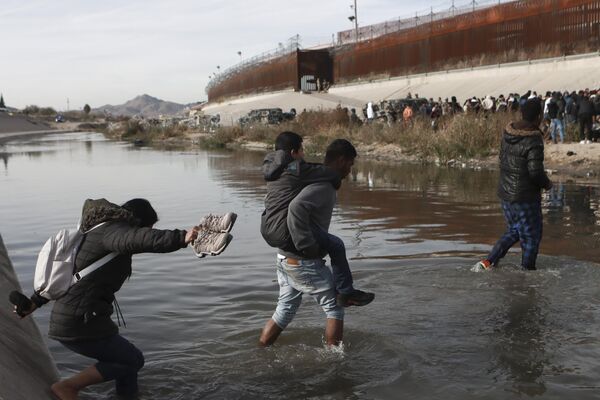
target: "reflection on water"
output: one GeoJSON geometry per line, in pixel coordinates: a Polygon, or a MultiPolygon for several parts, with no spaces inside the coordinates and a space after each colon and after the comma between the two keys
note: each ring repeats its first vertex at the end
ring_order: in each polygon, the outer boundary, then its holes
{"type": "MultiPolygon", "coordinates": [[[[600,193],[597,186],[560,182],[544,196],[545,227],[538,272],[524,273],[515,269],[519,259],[518,249],[508,255],[503,267],[491,273],[472,274],[469,267],[491,247],[505,228],[496,193],[497,172],[412,165],[391,165],[360,161],[340,191],[331,231],[345,239],[357,287],[377,293],[374,303],[364,308],[348,308],[344,352],[323,350],[323,314],[309,298],[275,347],[264,350],[256,346],[260,329],[273,312],[277,296],[274,265],[276,253],[261,241],[258,228],[265,190],[260,171],[263,154],[245,151],[153,150],[104,140],[101,135],[80,133],[13,142],[0,147],[5,166],[0,178],[0,218],[3,236],[24,287],[30,287],[36,254],[44,240],[58,229],[74,224],[85,197],[106,197],[118,203],[138,196],[150,198],[160,216],[158,227],[188,227],[207,212],[237,211],[234,241],[222,256],[196,259],[188,248],[174,254],[134,256],[133,275],[118,294],[128,324],[123,333],[144,351],[147,362],[140,376],[141,399],[306,398],[357,399],[500,399],[521,397],[596,399],[597,365],[600,349],[596,331],[600,309],[600,270],[597,265],[600,193]]],[[[90,362],[52,341],[47,342],[63,375],[82,369],[90,362]]],[[[115,394],[110,384],[88,390],[88,398],[110,399],[115,394]]],[[[49,309],[43,309],[35,316],[43,332],[47,331],[49,309]]]]}
{"type": "Polygon", "coordinates": [[[542,306],[543,298],[537,291],[535,287],[524,285],[521,280],[514,285],[508,285],[504,288],[508,293],[505,297],[503,304],[505,315],[497,329],[499,334],[496,343],[492,343],[496,351],[500,367],[505,369],[508,379],[513,381],[513,387],[516,392],[523,393],[531,396],[544,394],[546,390],[543,375],[545,365],[549,364],[545,350],[545,336],[549,333],[544,331],[545,325],[544,312],[542,306]]]}

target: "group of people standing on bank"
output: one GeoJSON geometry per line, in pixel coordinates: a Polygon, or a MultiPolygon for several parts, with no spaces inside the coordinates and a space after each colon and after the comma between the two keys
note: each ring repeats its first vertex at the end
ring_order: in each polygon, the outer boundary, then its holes
{"type": "MultiPolygon", "coordinates": [[[[268,187],[260,230],[265,241],[276,249],[276,271],[279,293],[275,311],[265,324],[258,342],[264,346],[272,345],[293,319],[305,294],[314,298],[326,314],[325,338],[328,345],[339,345],[343,338],[343,324],[345,308],[351,306],[364,306],[372,302],[376,295],[355,288],[343,241],[329,232],[337,191],[351,170],[357,155],[355,147],[346,139],[335,139],[327,148],[323,164],[305,162],[301,136],[293,132],[283,132],[276,138],[275,151],[264,157],[263,172],[268,187]],[[332,268],[327,267],[323,258],[328,254],[332,268]]],[[[75,265],[78,272],[111,252],[119,254],[104,268],[98,269],[70,288],[67,294],[57,300],[52,311],[49,336],[75,352],[98,361],[76,375],[51,385],[52,393],[61,400],[77,399],[79,391],[93,384],[114,380],[117,393],[122,396],[134,396],[137,391],[137,374],[144,364],[143,353],[121,335],[111,316],[116,307],[115,294],[132,273],[132,255],[145,252],[161,253],[172,252],[185,247],[202,236],[203,226],[195,226],[188,230],[159,230],[153,228],[159,217],[147,199],[133,199],[120,206],[102,199],[85,201],[82,216],[82,230],[88,231],[76,257],[75,265]]],[[[500,155],[501,176],[498,191],[508,229],[487,257],[475,266],[484,269],[492,269],[516,242],[520,242],[523,250],[522,267],[527,270],[534,270],[542,232],[541,190],[553,187],[543,168],[543,138],[539,126],[543,116],[543,106],[537,98],[528,100],[521,108],[522,119],[507,126],[502,139],[500,155]]],[[[34,292],[31,306],[18,314],[25,317],[48,301],[34,292]]],[[[231,229],[232,221],[211,220],[223,230],[231,229]]]]}
{"type": "MultiPolygon", "coordinates": [[[[543,104],[543,110],[542,131],[553,143],[564,142],[566,128],[572,125],[578,129],[580,144],[588,144],[593,141],[597,142],[600,138],[600,91],[587,89],[576,91],[548,91],[544,95],[530,90],[523,94],[511,93],[506,97],[502,94],[497,97],[488,95],[482,99],[474,96],[461,103],[454,97],[444,99],[440,98],[436,101],[432,98],[421,98],[417,93],[413,96],[410,92],[405,100],[385,100],[377,104],[370,102],[363,108],[363,119],[368,123],[378,120],[391,124],[398,122],[409,123],[413,122],[415,118],[423,118],[431,121],[431,125],[434,130],[439,126],[439,120],[459,114],[485,115],[492,113],[519,112],[527,101],[535,98],[540,100],[543,104]]],[[[349,115],[350,124],[360,124],[361,122],[353,108],[349,115]]]]}

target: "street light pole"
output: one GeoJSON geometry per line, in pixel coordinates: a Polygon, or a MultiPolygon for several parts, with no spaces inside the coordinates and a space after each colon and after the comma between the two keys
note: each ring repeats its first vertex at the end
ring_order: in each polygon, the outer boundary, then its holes
{"type": "Polygon", "coordinates": [[[358,42],[359,38],[358,26],[357,7],[357,0],[354,0],[354,16],[355,30],[356,42],[358,42]]]}

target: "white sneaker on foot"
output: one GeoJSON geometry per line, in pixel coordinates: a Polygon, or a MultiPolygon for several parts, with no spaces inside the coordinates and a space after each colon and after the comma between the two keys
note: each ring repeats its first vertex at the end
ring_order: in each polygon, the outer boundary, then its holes
{"type": "Polygon", "coordinates": [[[221,215],[208,214],[207,216],[203,217],[199,224],[202,230],[227,233],[230,232],[237,218],[237,214],[232,212],[228,212],[227,214],[221,215]]]}
{"type": "Polygon", "coordinates": [[[492,265],[490,261],[486,260],[482,260],[478,262],[471,268],[471,272],[475,272],[488,271],[492,269],[492,265]]]}

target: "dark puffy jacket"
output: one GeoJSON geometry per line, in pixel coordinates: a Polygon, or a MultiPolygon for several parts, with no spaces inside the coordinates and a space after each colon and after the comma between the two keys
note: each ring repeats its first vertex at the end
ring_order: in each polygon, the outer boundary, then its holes
{"type": "Polygon", "coordinates": [[[538,127],[525,121],[521,121],[507,125],[503,136],[500,153],[500,180],[498,190],[498,195],[502,200],[512,202],[530,202],[541,201],[541,188],[548,189],[552,186],[544,170],[544,147],[542,134],[538,127]]]}
{"type": "Polygon", "coordinates": [[[595,108],[592,102],[586,97],[582,96],[579,98],[579,102],[578,115],[581,116],[594,115],[595,113],[595,108]]]}
{"type": "Polygon", "coordinates": [[[71,287],[67,293],[55,302],[50,318],[49,337],[62,341],[94,340],[110,336],[118,333],[118,328],[112,320],[114,295],[132,273],[131,258],[133,254],[148,252],[163,253],[175,251],[186,246],[185,241],[186,230],[159,230],[136,226],[131,214],[126,210],[103,199],[101,200],[87,200],[83,212],[81,229],[85,231],[103,222],[108,222],[87,234],[76,257],[76,270],[80,271],[97,260],[112,252],[117,252],[119,255],[71,287]]]}
{"type": "Polygon", "coordinates": [[[559,106],[557,100],[553,99],[552,99],[548,105],[548,116],[550,119],[554,119],[558,118],[559,110],[559,106]]]}
{"type": "Polygon", "coordinates": [[[330,182],[337,189],[341,186],[341,179],[339,174],[321,164],[308,163],[303,160],[294,160],[289,154],[282,150],[267,154],[263,163],[263,174],[267,184],[267,193],[265,199],[265,209],[261,217],[261,235],[270,246],[296,252],[292,243],[287,224],[288,206],[303,188],[310,184],[320,182],[330,182]]]}

